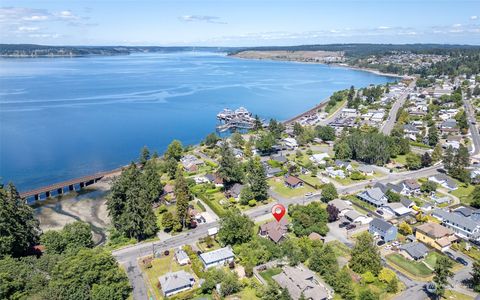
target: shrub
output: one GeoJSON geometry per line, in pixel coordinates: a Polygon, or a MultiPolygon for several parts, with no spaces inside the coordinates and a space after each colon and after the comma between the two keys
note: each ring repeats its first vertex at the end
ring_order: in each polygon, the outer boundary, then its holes
{"type": "Polygon", "coordinates": [[[248,201],[248,205],[251,207],[256,206],[257,202],[255,199],[251,199],[253,200],[248,201]]]}
{"type": "Polygon", "coordinates": [[[375,280],[375,276],[371,273],[373,272],[368,271],[362,275],[362,278],[363,282],[368,283],[368,284],[374,282],[375,280]]]}

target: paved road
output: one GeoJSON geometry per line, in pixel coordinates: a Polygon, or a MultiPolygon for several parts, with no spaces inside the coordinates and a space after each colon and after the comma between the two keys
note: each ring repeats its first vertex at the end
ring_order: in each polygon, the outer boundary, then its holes
{"type": "Polygon", "coordinates": [[[389,115],[385,123],[381,129],[381,132],[387,135],[389,135],[395,125],[397,113],[400,108],[404,105],[406,99],[407,99],[408,95],[413,89],[416,83],[416,82],[415,78],[406,89],[399,97],[395,102],[390,110],[389,115]]]}
{"type": "Polygon", "coordinates": [[[472,105],[470,100],[468,100],[464,97],[463,99],[466,113],[467,113],[467,118],[469,123],[470,131],[472,137],[474,149],[472,155],[473,156],[474,156],[480,153],[480,135],[477,126],[474,124],[472,124],[472,120],[476,122],[475,111],[472,105]]]}
{"type": "MultiPolygon", "coordinates": [[[[218,226],[218,221],[200,225],[196,228],[187,232],[179,234],[163,241],[137,244],[123,249],[112,251],[118,262],[123,265],[127,271],[127,274],[133,288],[133,295],[135,300],[142,300],[147,299],[147,290],[137,259],[152,254],[153,251],[162,251],[183,245],[190,244],[207,235],[208,229],[218,226]]],[[[397,173],[391,173],[384,177],[370,181],[360,183],[350,186],[342,187],[338,189],[339,193],[347,194],[356,192],[368,185],[372,185],[378,182],[386,183],[411,178],[419,178],[434,174],[441,165],[438,165],[416,171],[397,173]]],[[[262,216],[270,214],[271,206],[276,203],[281,203],[287,207],[291,204],[303,204],[319,198],[296,197],[291,199],[282,197],[270,191],[271,195],[277,202],[253,208],[244,213],[253,220],[262,216]]]]}

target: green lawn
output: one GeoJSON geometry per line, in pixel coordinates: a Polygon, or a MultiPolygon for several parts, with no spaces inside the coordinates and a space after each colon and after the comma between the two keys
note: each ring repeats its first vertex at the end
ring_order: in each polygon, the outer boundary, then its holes
{"type": "Polygon", "coordinates": [[[313,177],[310,175],[305,175],[303,174],[299,176],[299,178],[308,183],[314,186],[320,187],[321,186],[324,184],[317,176],[313,177]]]}
{"type": "Polygon", "coordinates": [[[281,273],[283,269],[279,268],[271,268],[269,269],[268,269],[259,273],[261,277],[269,283],[271,284],[275,282],[274,281],[272,278],[274,276],[281,273]]]}
{"type": "Polygon", "coordinates": [[[387,261],[388,261],[403,270],[409,274],[413,275],[414,277],[418,277],[428,279],[432,275],[432,271],[426,266],[421,262],[410,261],[399,254],[394,253],[386,256],[387,261]]]}
{"type": "MultiPolygon", "coordinates": [[[[175,272],[180,270],[184,270],[190,273],[195,277],[198,283],[198,279],[195,274],[191,269],[189,265],[181,266],[177,264],[174,258],[173,251],[170,251],[170,255],[159,258],[154,259],[151,264],[153,265],[149,268],[142,267],[144,270],[151,288],[154,292],[157,299],[164,299],[161,295],[160,290],[158,287],[158,277],[159,277],[169,272],[175,272]]],[[[181,293],[177,295],[183,295],[181,293]]],[[[188,291],[183,292],[187,293],[188,291]]]]}
{"type": "Polygon", "coordinates": [[[306,186],[295,188],[290,188],[286,186],[285,185],[283,179],[277,179],[273,178],[268,181],[269,185],[273,188],[274,191],[284,197],[289,198],[303,196],[307,193],[312,192],[316,192],[314,191],[316,190],[309,186],[304,185],[306,186]]]}
{"type": "Polygon", "coordinates": [[[466,295],[456,291],[455,290],[447,289],[443,298],[443,299],[456,300],[473,300],[474,298],[470,296],[466,295]]]}
{"type": "Polygon", "coordinates": [[[461,183],[458,181],[456,181],[457,185],[458,185],[458,189],[450,192],[450,194],[451,194],[459,198],[461,202],[461,203],[468,204],[471,202],[471,196],[470,196],[474,189],[474,186],[472,185],[465,186],[465,184],[461,183]]]}
{"type": "Polygon", "coordinates": [[[406,163],[406,155],[399,155],[393,159],[396,163],[403,165],[407,164],[406,163]]]}
{"type": "Polygon", "coordinates": [[[337,110],[339,110],[342,105],[346,102],[346,99],[344,99],[340,101],[337,101],[335,105],[329,109],[328,113],[328,117],[329,117],[334,114],[337,110]]]}

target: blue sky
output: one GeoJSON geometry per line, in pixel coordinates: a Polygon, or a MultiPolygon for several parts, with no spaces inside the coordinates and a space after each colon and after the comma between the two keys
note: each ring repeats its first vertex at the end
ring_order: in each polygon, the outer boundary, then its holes
{"type": "Polygon", "coordinates": [[[211,0],[175,1],[151,0],[43,1],[1,0],[0,5],[0,37],[2,43],[30,43],[56,45],[158,45],[162,46],[183,45],[234,46],[283,45],[342,43],[447,43],[480,44],[480,1],[437,0],[429,1],[415,0],[337,1],[308,0],[211,0]]]}

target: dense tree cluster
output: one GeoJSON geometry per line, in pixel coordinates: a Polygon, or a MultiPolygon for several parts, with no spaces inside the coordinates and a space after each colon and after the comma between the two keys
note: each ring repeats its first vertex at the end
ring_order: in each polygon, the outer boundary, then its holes
{"type": "Polygon", "coordinates": [[[140,240],[155,234],[158,229],[156,223],[156,218],[152,209],[152,204],[156,199],[151,197],[151,190],[147,183],[160,183],[160,176],[156,173],[141,172],[133,163],[123,171],[121,175],[115,180],[112,186],[110,195],[107,200],[107,206],[114,228],[124,236],[140,240]],[[155,179],[147,178],[147,176],[155,176],[155,179]]]}
{"type": "Polygon", "coordinates": [[[326,224],[328,219],[328,215],[325,208],[320,203],[316,202],[312,202],[304,206],[300,205],[291,205],[288,210],[288,214],[291,216],[292,220],[293,229],[294,233],[298,236],[308,236],[310,233],[315,232],[319,234],[324,235],[328,232],[328,228],[326,224]]]}
{"type": "Polygon", "coordinates": [[[220,228],[218,234],[218,238],[223,244],[228,245],[232,245],[241,244],[247,242],[252,238],[253,232],[253,228],[254,224],[248,216],[241,214],[239,210],[235,209],[232,209],[227,211],[225,215],[220,219],[220,228]]]}
{"type": "Polygon", "coordinates": [[[6,186],[0,185],[0,258],[9,255],[16,257],[26,255],[39,240],[40,231],[38,222],[34,217],[34,210],[21,199],[15,186],[11,183],[6,186]]]}
{"type": "Polygon", "coordinates": [[[460,147],[456,150],[449,146],[444,153],[443,160],[444,165],[449,175],[463,182],[468,183],[470,180],[470,174],[467,168],[469,165],[469,154],[468,149],[464,145],[460,145],[460,147]]]}
{"type": "Polygon", "coordinates": [[[359,130],[353,130],[350,134],[338,139],[334,145],[335,157],[339,159],[353,159],[372,164],[382,165],[388,162],[390,158],[400,154],[406,154],[411,150],[407,139],[387,136],[381,133],[375,132],[362,132],[359,130]]]}
{"type": "Polygon", "coordinates": [[[94,245],[92,238],[91,226],[87,223],[81,222],[76,222],[65,225],[63,229],[59,231],[50,230],[45,232],[41,237],[41,244],[46,247],[46,252],[50,254],[60,254],[66,252],[72,251],[76,251],[80,248],[92,248],[94,245]]]}
{"type": "Polygon", "coordinates": [[[352,250],[350,263],[349,264],[353,271],[362,274],[368,271],[372,272],[376,277],[380,272],[382,268],[380,253],[378,249],[374,242],[373,238],[371,234],[367,232],[364,232],[357,237],[357,242],[352,250]]]}
{"type": "Polygon", "coordinates": [[[235,157],[233,152],[228,143],[224,142],[220,150],[220,155],[221,157],[219,161],[220,166],[219,167],[218,173],[223,180],[227,187],[235,183],[243,182],[244,174],[243,169],[241,164],[235,157]]]}

